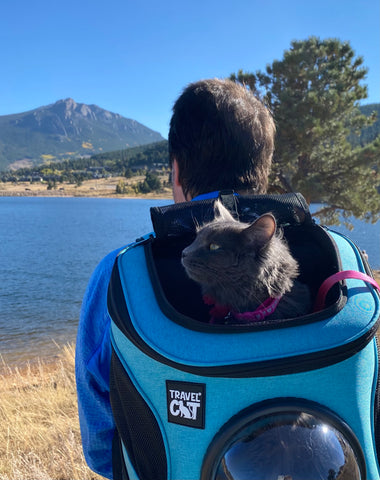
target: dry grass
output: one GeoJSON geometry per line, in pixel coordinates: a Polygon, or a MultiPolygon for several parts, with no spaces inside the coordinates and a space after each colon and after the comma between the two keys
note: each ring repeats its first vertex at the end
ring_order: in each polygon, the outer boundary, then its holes
{"type": "Polygon", "coordinates": [[[92,473],[87,467],[82,453],[77,410],[74,371],[74,346],[63,347],[58,361],[51,363],[38,362],[22,369],[16,368],[5,368],[0,380],[0,480],[86,480],[103,478],[92,473]]]}

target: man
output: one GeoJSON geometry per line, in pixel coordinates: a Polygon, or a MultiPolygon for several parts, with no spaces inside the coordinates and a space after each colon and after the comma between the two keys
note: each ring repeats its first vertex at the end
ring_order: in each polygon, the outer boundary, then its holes
{"type": "MultiPolygon", "coordinates": [[[[266,192],[274,145],[275,126],[270,113],[245,87],[226,80],[203,80],[189,85],[175,103],[169,131],[169,153],[172,172],[173,196],[176,203],[218,196],[218,190],[230,189],[241,194],[248,193],[262,194],[266,192]]],[[[111,350],[110,333],[110,318],[107,307],[107,291],[115,259],[120,250],[116,250],[105,257],[96,269],[89,283],[83,302],[77,340],[76,355],[76,373],[79,411],[83,448],[86,460],[92,470],[112,480],[112,445],[115,427],[109,396],[111,350]]]]}

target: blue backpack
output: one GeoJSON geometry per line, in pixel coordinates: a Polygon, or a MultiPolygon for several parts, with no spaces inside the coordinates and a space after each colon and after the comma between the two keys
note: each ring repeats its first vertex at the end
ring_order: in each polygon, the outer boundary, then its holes
{"type": "Polygon", "coordinates": [[[378,293],[369,282],[370,269],[358,248],[348,238],[314,223],[304,199],[300,194],[239,197],[221,194],[222,201],[241,221],[250,222],[258,215],[270,211],[274,214],[301,269],[301,280],[309,285],[314,298],[324,280],[343,271],[360,272],[357,278],[342,279],[329,286],[322,309],[302,317],[258,322],[246,326],[209,324],[207,308],[202,302],[199,287],[187,278],[180,264],[181,250],[194,239],[196,225],[213,218],[213,199],[153,208],[151,212],[154,234],[140,239],[120,253],[114,266],[108,293],[108,307],[111,318],[112,361],[111,366],[110,397],[117,430],[113,451],[114,479],[153,480],[380,480],[380,470],[378,461],[380,425],[379,421],[378,356],[375,336],[378,326],[380,307],[378,293]]]}

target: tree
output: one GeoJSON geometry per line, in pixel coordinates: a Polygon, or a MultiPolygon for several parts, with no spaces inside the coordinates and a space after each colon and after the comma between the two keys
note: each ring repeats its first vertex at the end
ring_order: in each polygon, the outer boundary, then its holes
{"type": "Polygon", "coordinates": [[[148,193],[155,190],[159,190],[161,187],[161,182],[157,174],[148,171],[144,180],[138,184],[138,188],[141,193],[148,193]]]}
{"type": "Polygon", "coordinates": [[[267,66],[265,72],[232,74],[230,78],[245,84],[263,99],[273,113],[277,127],[276,148],[270,184],[272,192],[300,191],[309,202],[324,202],[324,208],[317,213],[325,223],[339,223],[340,214],[347,220],[351,215],[373,221],[379,219],[380,205],[380,196],[377,190],[380,180],[377,170],[380,159],[379,143],[377,139],[365,147],[351,145],[348,136],[359,133],[367,125],[371,124],[375,119],[361,114],[358,107],[359,101],[367,97],[367,87],[360,84],[366,75],[362,57],[357,57],[348,42],[342,42],[336,39],[321,40],[311,36],[308,40],[292,42],[290,49],[284,52],[283,59],[267,66]]]}
{"type": "Polygon", "coordinates": [[[116,187],[116,193],[119,194],[125,194],[127,189],[127,188],[124,182],[120,179],[116,187]]]}
{"type": "Polygon", "coordinates": [[[133,177],[134,174],[132,169],[131,168],[127,168],[125,171],[124,175],[126,178],[130,178],[133,177]]]}

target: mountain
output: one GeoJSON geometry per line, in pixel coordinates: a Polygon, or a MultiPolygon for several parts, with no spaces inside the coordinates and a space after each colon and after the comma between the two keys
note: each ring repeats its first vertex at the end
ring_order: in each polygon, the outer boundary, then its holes
{"type": "Polygon", "coordinates": [[[23,113],[0,116],[0,170],[37,165],[49,161],[57,161],[65,159],[93,155],[98,153],[147,144],[163,140],[161,135],[134,120],[126,118],[93,105],[78,103],[69,98],[64,100],[23,113]]]}

